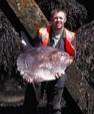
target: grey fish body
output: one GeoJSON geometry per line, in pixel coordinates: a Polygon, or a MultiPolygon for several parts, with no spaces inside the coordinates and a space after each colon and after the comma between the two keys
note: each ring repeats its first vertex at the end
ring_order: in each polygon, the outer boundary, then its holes
{"type": "Polygon", "coordinates": [[[39,48],[30,49],[19,55],[17,61],[17,67],[18,71],[20,71],[21,76],[22,74],[23,79],[31,78],[32,80],[36,80],[37,82],[41,82],[46,81],[55,80],[55,74],[59,72],[60,73],[64,74],[66,69],[69,64],[70,56],[65,52],[61,51],[58,49],[50,47],[37,47],[39,48]]]}

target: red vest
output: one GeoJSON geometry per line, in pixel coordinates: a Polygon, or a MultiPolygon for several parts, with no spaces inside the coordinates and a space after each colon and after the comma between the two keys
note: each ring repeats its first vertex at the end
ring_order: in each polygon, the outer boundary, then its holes
{"type": "MultiPolygon", "coordinates": [[[[75,33],[70,31],[66,29],[65,28],[65,33],[66,35],[65,40],[64,44],[65,42],[65,51],[71,56],[75,56],[75,48],[72,43],[74,41],[75,37],[75,33]]],[[[51,28],[49,25],[48,27],[40,28],[38,32],[39,38],[43,39],[42,40],[42,45],[45,46],[49,45],[50,40],[51,28]]]]}

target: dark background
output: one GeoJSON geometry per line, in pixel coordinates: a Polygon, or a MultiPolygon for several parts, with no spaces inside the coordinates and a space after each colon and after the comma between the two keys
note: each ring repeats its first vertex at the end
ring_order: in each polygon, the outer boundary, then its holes
{"type": "Polygon", "coordinates": [[[84,5],[87,10],[88,18],[87,17],[87,22],[89,22],[93,20],[94,20],[94,5],[93,0],[77,0],[80,4],[84,5]]]}

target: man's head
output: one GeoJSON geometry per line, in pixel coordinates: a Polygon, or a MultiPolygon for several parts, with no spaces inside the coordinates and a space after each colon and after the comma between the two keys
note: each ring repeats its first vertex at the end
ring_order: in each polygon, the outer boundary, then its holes
{"type": "Polygon", "coordinates": [[[66,12],[65,11],[56,9],[57,10],[53,10],[51,13],[51,20],[52,26],[53,26],[55,30],[59,30],[63,29],[64,25],[66,21],[66,12]]]}

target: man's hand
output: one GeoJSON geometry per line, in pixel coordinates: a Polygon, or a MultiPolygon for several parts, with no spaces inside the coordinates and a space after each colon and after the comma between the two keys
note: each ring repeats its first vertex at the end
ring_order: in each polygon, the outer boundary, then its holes
{"type": "Polygon", "coordinates": [[[55,76],[56,80],[57,79],[63,76],[65,74],[61,73],[56,73],[55,76]]]}
{"type": "Polygon", "coordinates": [[[28,83],[32,83],[33,81],[33,79],[31,78],[25,78],[25,81],[28,83]]]}
{"type": "Polygon", "coordinates": [[[73,64],[74,59],[71,55],[69,61],[69,66],[72,62],[73,64]]]}

